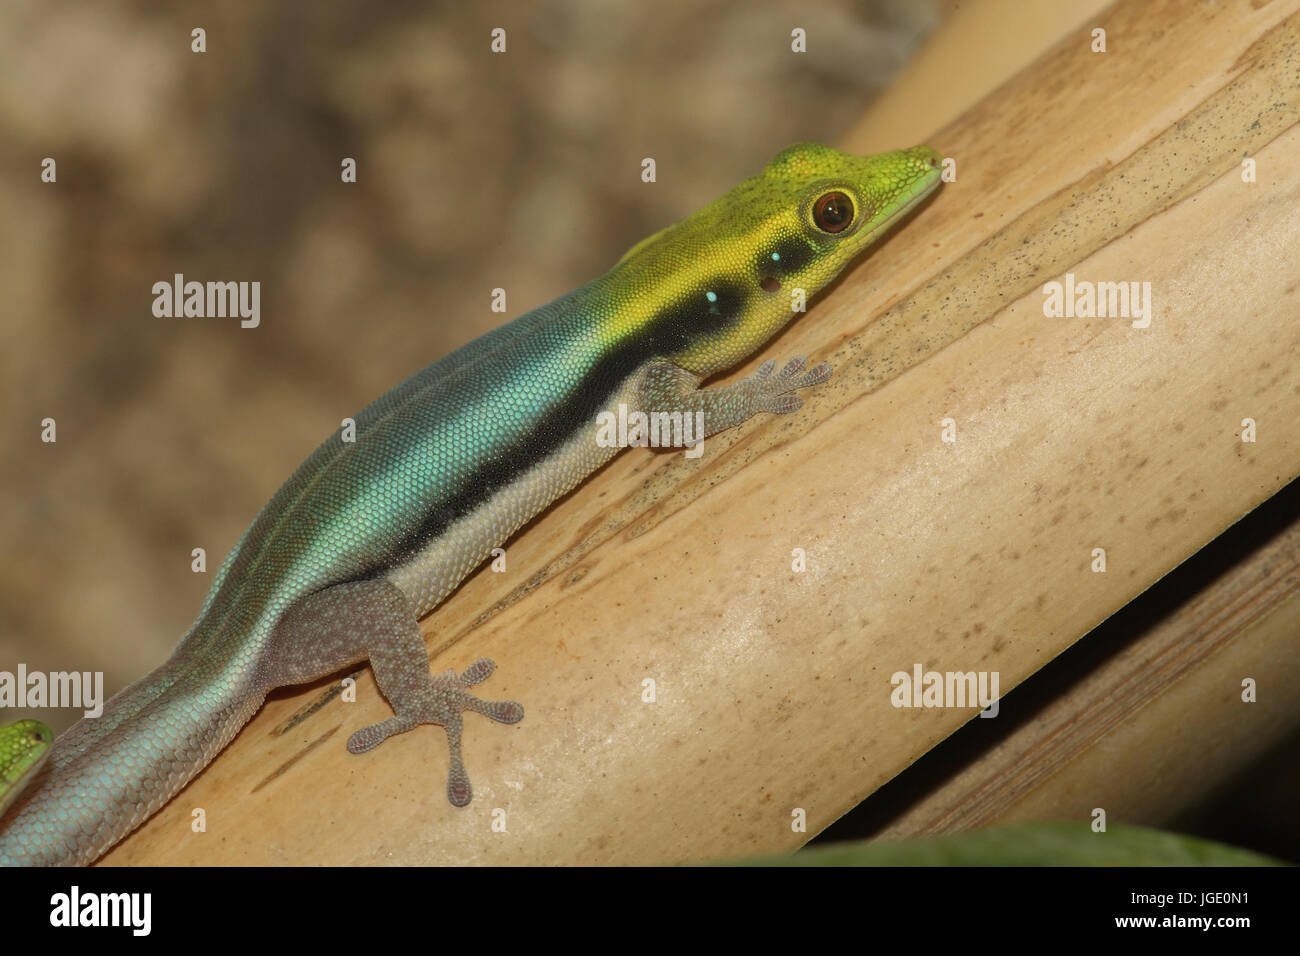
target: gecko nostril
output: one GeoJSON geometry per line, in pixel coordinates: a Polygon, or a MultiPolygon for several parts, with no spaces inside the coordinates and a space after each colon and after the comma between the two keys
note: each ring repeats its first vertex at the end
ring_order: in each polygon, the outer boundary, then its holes
{"type": "Polygon", "coordinates": [[[779,279],[773,276],[765,276],[760,282],[760,286],[765,292],[772,293],[780,291],[781,287],[781,283],[779,279]]]}

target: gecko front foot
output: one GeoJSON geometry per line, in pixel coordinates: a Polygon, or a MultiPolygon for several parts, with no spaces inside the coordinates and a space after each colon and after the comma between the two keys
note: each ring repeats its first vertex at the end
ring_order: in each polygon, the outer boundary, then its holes
{"type": "Polygon", "coordinates": [[[802,406],[802,398],[793,392],[819,384],[829,379],[832,371],[829,364],[821,362],[811,368],[806,368],[806,358],[797,356],[788,361],[779,372],[774,374],[775,362],[769,359],[762,364],[748,381],[752,391],[752,411],[765,411],[778,414],[784,414],[796,411],[802,406]]]}
{"type": "Polygon", "coordinates": [[[391,686],[384,687],[396,716],[356,731],[346,744],[351,753],[361,753],[371,749],[389,737],[425,723],[442,725],[447,733],[450,755],[447,795],[453,806],[466,806],[472,799],[472,788],[463,763],[461,743],[462,711],[474,711],[500,723],[515,723],[523,718],[522,705],[513,701],[485,701],[467,692],[466,688],[486,680],[496,667],[493,661],[482,657],[459,675],[452,670],[429,676],[426,666],[422,686],[406,689],[398,695],[391,686]]]}

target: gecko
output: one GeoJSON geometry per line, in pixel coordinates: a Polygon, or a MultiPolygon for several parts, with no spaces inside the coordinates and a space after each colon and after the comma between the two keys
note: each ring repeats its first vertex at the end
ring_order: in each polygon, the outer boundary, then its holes
{"type": "Polygon", "coordinates": [[[53,739],[53,735],[49,727],[39,721],[27,719],[0,728],[0,815],[8,807],[32,778],[43,763],[53,739]]]}
{"type": "Polygon", "coordinates": [[[750,378],[705,388],[704,382],[757,352],[854,259],[940,186],[940,156],[926,145],[862,157],[807,142],[783,150],[754,176],[703,208],[632,246],[605,275],[476,339],[406,379],[354,416],[354,441],[334,433],[306,459],[260,511],[218,570],[195,621],[164,664],[111,697],[99,718],[84,718],[58,738],[0,823],[0,865],[88,864],[106,852],[175,795],[233,739],[274,688],[314,681],[366,660],[394,715],[351,734],[346,748],[358,754],[423,723],[443,726],[449,746],[447,799],[460,808],[473,793],[462,755],[463,714],[470,711],[507,725],[524,717],[520,703],[480,699],[469,690],[489,678],[496,664],[482,657],[461,672],[432,673],[419,622],[525,524],[622,450],[597,438],[597,417],[619,406],[701,420],[706,438],[760,413],[791,414],[803,404],[798,392],[830,378],[827,363],[765,361],[750,378]]]}

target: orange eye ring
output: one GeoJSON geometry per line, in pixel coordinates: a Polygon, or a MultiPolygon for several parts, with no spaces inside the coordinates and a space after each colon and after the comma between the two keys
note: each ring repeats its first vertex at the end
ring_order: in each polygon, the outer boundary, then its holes
{"type": "Polygon", "coordinates": [[[821,196],[813,203],[813,219],[818,228],[830,234],[840,233],[852,223],[855,213],[853,201],[846,193],[834,191],[821,196]]]}

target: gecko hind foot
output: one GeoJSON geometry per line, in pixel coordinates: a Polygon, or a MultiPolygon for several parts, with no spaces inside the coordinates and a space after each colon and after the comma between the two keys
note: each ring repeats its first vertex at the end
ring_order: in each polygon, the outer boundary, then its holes
{"type": "Polygon", "coordinates": [[[452,669],[428,677],[427,685],[394,702],[395,716],[363,728],[351,735],[346,748],[354,754],[368,751],[392,736],[426,723],[443,725],[447,735],[450,755],[447,796],[454,806],[465,806],[472,800],[472,788],[464,767],[461,749],[462,712],[473,711],[500,723],[515,723],[523,718],[523,707],[515,701],[485,701],[469,693],[464,689],[486,680],[495,668],[494,661],[481,657],[458,676],[452,669]]]}

